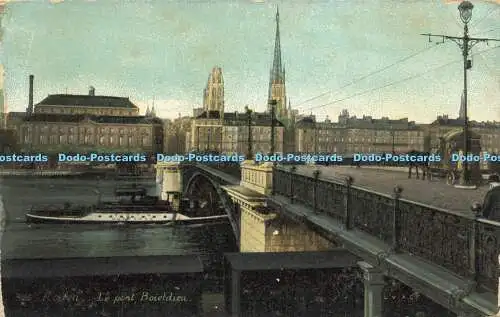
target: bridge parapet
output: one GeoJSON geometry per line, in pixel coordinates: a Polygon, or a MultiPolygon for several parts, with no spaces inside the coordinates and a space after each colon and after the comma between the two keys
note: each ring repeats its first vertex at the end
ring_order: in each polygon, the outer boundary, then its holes
{"type": "Polygon", "coordinates": [[[265,195],[269,195],[272,193],[272,189],[273,167],[272,163],[257,164],[253,161],[244,161],[241,166],[241,180],[240,185],[255,191],[261,194],[265,195]]]}
{"type": "Polygon", "coordinates": [[[346,230],[356,229],[376,237],[391,246],[395,254],[404,252],[440,266],[466,279],[476,282],[478,290],[482,289],[496,293],[498,292],[498,255],[500,248],[500,223],[483,219],[478,214],[478,210],[474,209],[470,214],[459,213],[422,204],[401,198],[403,188],[396,187],[393,195],[386,195],[355,186],[352,178],[340,179],[323,179],[319,173],[312,175],[298,174],[293,166],[290,170],[279,168],[274,169],[272,185],[274,194],[288,197],[291,202],[296,202],[313,209],[315,213],[327,215],[342,223],[346,230]]]}

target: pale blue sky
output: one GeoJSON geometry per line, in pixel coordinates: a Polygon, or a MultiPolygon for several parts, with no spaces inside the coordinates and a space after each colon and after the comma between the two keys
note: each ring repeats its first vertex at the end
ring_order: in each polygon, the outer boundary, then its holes
{"type": "MultiPolygon", "coordinates": [[[[21,111],[26,107],[28,94],[28,74],[35,74],[35,103],[49,94],[64,93],[87,93],[89,85],[94,85],[97,94],[127,96],[142,106],[154,98],[160,115],[168,117],[191,113],[193,107],[201,104],[202,92],[212,66],[221,65],[225,79],[226,107],[228,111],[242,110],[246,104],[259,110],[265,109],[274,41],[276,4],[280,5],[282,51],[287,74],[287,91],[293,107],[305,113],[314,112],[321,118],[327,115],[334,119],[343,107],[357,115],[405,117],[422,122],[432,121],[438,114],[448,113],[455,117],[458,113],[463,83],[460,49],[453,42],[437,45],[419,34],[428,32],[460,36],[463,29],[458,16],[457,3],[447,4],[441,1],[352,0],[346,1],[236,1],[168,1],[126,0],[66,1],[56,4],[48,1],[9,3],[2,22],[4,29],[2,55],[6,76],[5,86],[8,111],[21,111]],[[457,62],[414,79],[321,108],[309,109],[430,70],[453,61],[457,62]],[[434,47],[392,68],[339,91],[341,87],[364,75],[391,64],[430,46],[434,47]],[[331,90],[333,92],[299,107],[301,102],[331,90]]],[[[473,68],[470,72],[470,117],[477,120],[500,120],[500,49],[494,49],[473,58],[473,68]]],[[[475,5],[470,35],[486,37],[500,37],[500,4],[483,1],[472,1],[475,5]]],[[[497,46],[500,42],[491,42],[489,46],[478,44],[473,52],[497,46]]]]}

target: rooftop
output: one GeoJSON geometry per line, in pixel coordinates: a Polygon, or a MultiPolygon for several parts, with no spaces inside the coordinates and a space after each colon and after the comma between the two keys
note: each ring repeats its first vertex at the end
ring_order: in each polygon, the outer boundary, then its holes
{"type": "Polygon", "coordinates": [[[138,107],[131,102],[129,98],[121,97],[106,96],[84,95],[60,94],[53,95],[49,95],[39,103],[35,106],[43,105],[71,106],[100,107],[125,108],[134,109],[138,109],[138,107]]]}
{"type": "Polygon", "coordinates": [[[35,113],[30,116],[26,116],[23,121],[32,122],[62,122],[73,123],[80,122],[88,120],[96,123],[111,124],[160,124],[162,123],[161,119],[157,118],[153,118],[144,116],[101,116],[82,114],[75,115],[67,114],[55,114],[35,113]]]}

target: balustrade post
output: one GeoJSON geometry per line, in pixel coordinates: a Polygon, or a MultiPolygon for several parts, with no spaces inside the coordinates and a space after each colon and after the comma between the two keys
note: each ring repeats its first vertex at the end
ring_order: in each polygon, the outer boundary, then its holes
{"type": "Polygon", "coordinates": [[[314,180],[313,189],[313,211],[314,213],[318,213],[317,206],[317,192],[319,176],[320,176],[321,172],[320,170],[315,170],[313,173],[314,180]]]}
{"type": "Polygon", "coordinates": [[[344,223],[346,230],[351,230],[353,227],[353,219],[351,201],[351,187],[353,182],[353,178],[351,176],[347,176],[345,179],[345,183],[346,187],[344,199],[344,219],[345,223],[344,223]]]}
{"type": "Polygon", "coordinates": [[[478,265],[479,261],[478,260],[480,255],[479,244],[477,240],[479,239],[478,230],[477,219],[482,216],[482,205],[476,202],[471,205],[471,210],[474,214],[475,218],[472,223],[471,227],[468,233],[469,237],[468,236],[469,246],[469,269],[471,277],[473,281],[477,281],[480,273],[479,271],[480,269],[478,265]]]}
{"type": "Polygon", "coordinates": [[[379,267],[375,267],[366,262],[358,262],[358,264],[361,269],[363,273],[364,287],[364,317],[383,317],[384,292],[385,282],[383,273],[379,267]]]}
{"type": "Polygon", "coordinates": [[[290,169],[290,193],[289,197],[290,199],[290,203],[294,204],[294,183],[293,181],[294,175],[296,171],[296,166],[292,166],[290,169]]]}
{"type": "Polygon", "coordinates": [[[272,177],[271,192],[271,196],[274,196],[275,194],[275,190],[277,175],[276,165],[273,165],[272,170],[272,177]]]}
{"type": "Polygon", "coordinates": [[[393,224],[392,226],[393,236],[392,251],[396,253],[400,251],[401,239],[402,220],[400,208],[400,200],[403,189],[399,186],[394,187],[394,193],[393,198],[394,196],[393,217],[393,224]]]}

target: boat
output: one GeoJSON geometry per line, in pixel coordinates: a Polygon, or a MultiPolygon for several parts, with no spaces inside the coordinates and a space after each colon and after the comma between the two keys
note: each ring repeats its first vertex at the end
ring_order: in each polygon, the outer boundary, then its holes
{"type": "Polygon", "coordinates": [[[77,224],[165,224],[169,223],[190,224],[196,224],[215,223],[227,220],[228,216],[224,214],[211,216],[202,216],[199,211],[189,207],[181,209],[183,211],[175,210],[169,202],[161,200],[156,196],[147,196],[147,189],[141,188],[115,189],[115,196],[121,199],[117,201],[100,201],[96,204],[92,205],[74,205],[68,202],[57,205],[45,205],[33,206],[26,215],[26,223],[54,223],[77,224]]]}

